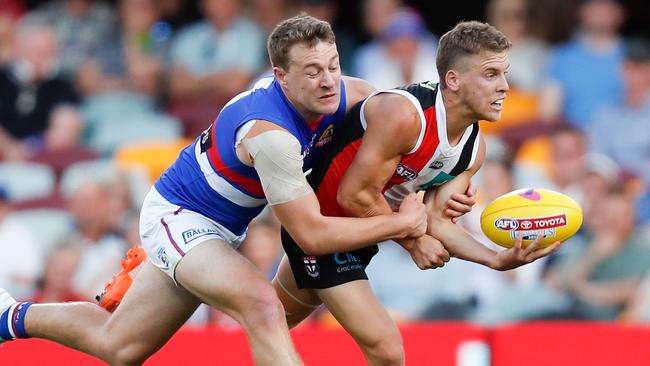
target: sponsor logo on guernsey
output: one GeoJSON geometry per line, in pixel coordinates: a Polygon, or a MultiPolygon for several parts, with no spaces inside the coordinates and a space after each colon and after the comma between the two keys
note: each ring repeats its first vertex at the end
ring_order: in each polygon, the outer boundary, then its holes
{"type": "Polygon", "coordinates": [[[358,257],[348,252],[342,253],[335,253],[333,256],[336,263],[339,267],[336,269],[337,273],[341,273],[354,270],[364,270],[364,265],[358,257]]]}
{"type": "Polygon", "coordinates": [[[538,236],[548,237],[555,236],[557,227],[558,228],[567,226],[567,217],[565,213],[544,217],[520,219],[508,218],[500,218],[496,220],[494,225],[498,229],[510,232],[510,236],[514,239],[520,234],[522,234],[524,240],[532,240],[538,236]]]}
{"type": "Polygon", "coordinates": [[[441,161],[434,161],[430,166],[431,169],[439,169],[443,167],[444,165],[445,164],[441,161]]]}
{"type": "Polygon", "coordinates": [[[319,271],[320,267],[317,263],[316,257],[314,256],[303,256],[303,261],[306,273],[311,277],[316,277],[319,275],[319,271]]]}
{"type": "Polygon", "coordinates": [[[409,181],[414,179],[418,177],[418,172],[404,164],[400,163],[397,167],[396,170],[396,174],[401,177],[409,181]]]}
{"type": "Polygon", "coordinates": [[[321,135],[316,144],[316,147],[320,148],[330,142],[333,136],[334,131],[334,127],[333,125],[329,125],[324,131],[321,135]]]}
{"type": "Polygon", "coordinates": [[[219,233],[216,229],[206,228],[195,228],[197,229],[193,229],[185,231],[182,234],[185,244],[187,244],[192,241],[200,237],[207,235],[215,235],[219,233]]]}

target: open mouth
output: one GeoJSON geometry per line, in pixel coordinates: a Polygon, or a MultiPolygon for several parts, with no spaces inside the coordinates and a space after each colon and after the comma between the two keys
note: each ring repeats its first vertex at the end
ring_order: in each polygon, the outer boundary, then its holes
{"type": "Polygon", "coordinates": [[[504,98],[502,98],[495,101],[496,102],[491,103],[491,106],[495,109],[501,111],[503,107],[503,102],[504,98]]]}

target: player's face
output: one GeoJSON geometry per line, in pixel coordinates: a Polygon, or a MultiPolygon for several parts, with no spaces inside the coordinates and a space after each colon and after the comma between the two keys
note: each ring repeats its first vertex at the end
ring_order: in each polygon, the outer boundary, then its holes
{"type": "Polygon", "coordinates": [[[477,119],[490,121],[494,122],[500,119],[504,99],[509,88],[506,78],[506,74],[509,64],[506,52],[500,52],[498,53],[486,51],[478,55],[468,56],[465,60],[460,61],[465,63],[462,68],[463,71],[459,72],[460,80],[460,94],[463,100],[473,117],[477,119]]]}
{"type": "Polygon", "coordinates": [[[335,45],[327,42],[319,42],[313,47],[303,44],[293,45],[289,52],[289,70],[282,70],[276,67],[275,74],[281,84],[285,93],[296,109],[305,119],[310,120],[322,115],[335,114],[340,102],[340,80],[341,76],[338,53],[335,45]]]}

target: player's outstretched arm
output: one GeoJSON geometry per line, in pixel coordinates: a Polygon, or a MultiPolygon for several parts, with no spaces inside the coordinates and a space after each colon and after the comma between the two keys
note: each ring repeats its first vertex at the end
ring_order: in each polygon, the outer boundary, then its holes
{"type": "Polygon", "coordinates": [[[466,191],[471,177],[476,173],[482,164],[485,153],[484,141],[481,141],[481,147],[475,163],[470,169],[462,173],[452,180],[434,190],[429,191],[425,196],[425,202],[429,217],[427,233],[440,240],[452,256],[484,265],[497,270],[507,270],[526,264],[551,253],[559,248],[559,242],[538,251],[539,240],[535,241],[525,248],[522,247],[522,241],[520,237],[513,247],[497,253],[476,240],[460,226],[453,223],[451,219],[444,213],[449,198],[454,194],[466,191]]]}
{"type": "Polygon", "coordinates": [[[311,254],[323,254],[358,249],[372,243],[390,238],[417,237],[423,235],[426,228],[426,216],[423,204],[414,197],[407,199],[398,212],[366,219],[352,218],[339,218],[323,216],[320,211],[320,206],[302,171],[302,160],[300,143],[293,135],[271,123],[259,120],[242,142],[259,176],[266,198],[280,221],[305,252],[311,254]]]}

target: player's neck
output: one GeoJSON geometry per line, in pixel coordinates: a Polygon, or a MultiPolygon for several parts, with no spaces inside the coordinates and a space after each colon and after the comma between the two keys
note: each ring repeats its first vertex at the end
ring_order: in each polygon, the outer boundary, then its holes
{"type": "Polygon", "coordinates": [[[465,104],[461,103],[459,97],[448,89],[442,89],[443,95],[443,102],[446,114],[446,124],[448,141],[450,145],[454,146],[459,143],[467,127],[474,123],[477,119],[473,117],[473,113],[467,108],[465,104]]]}

